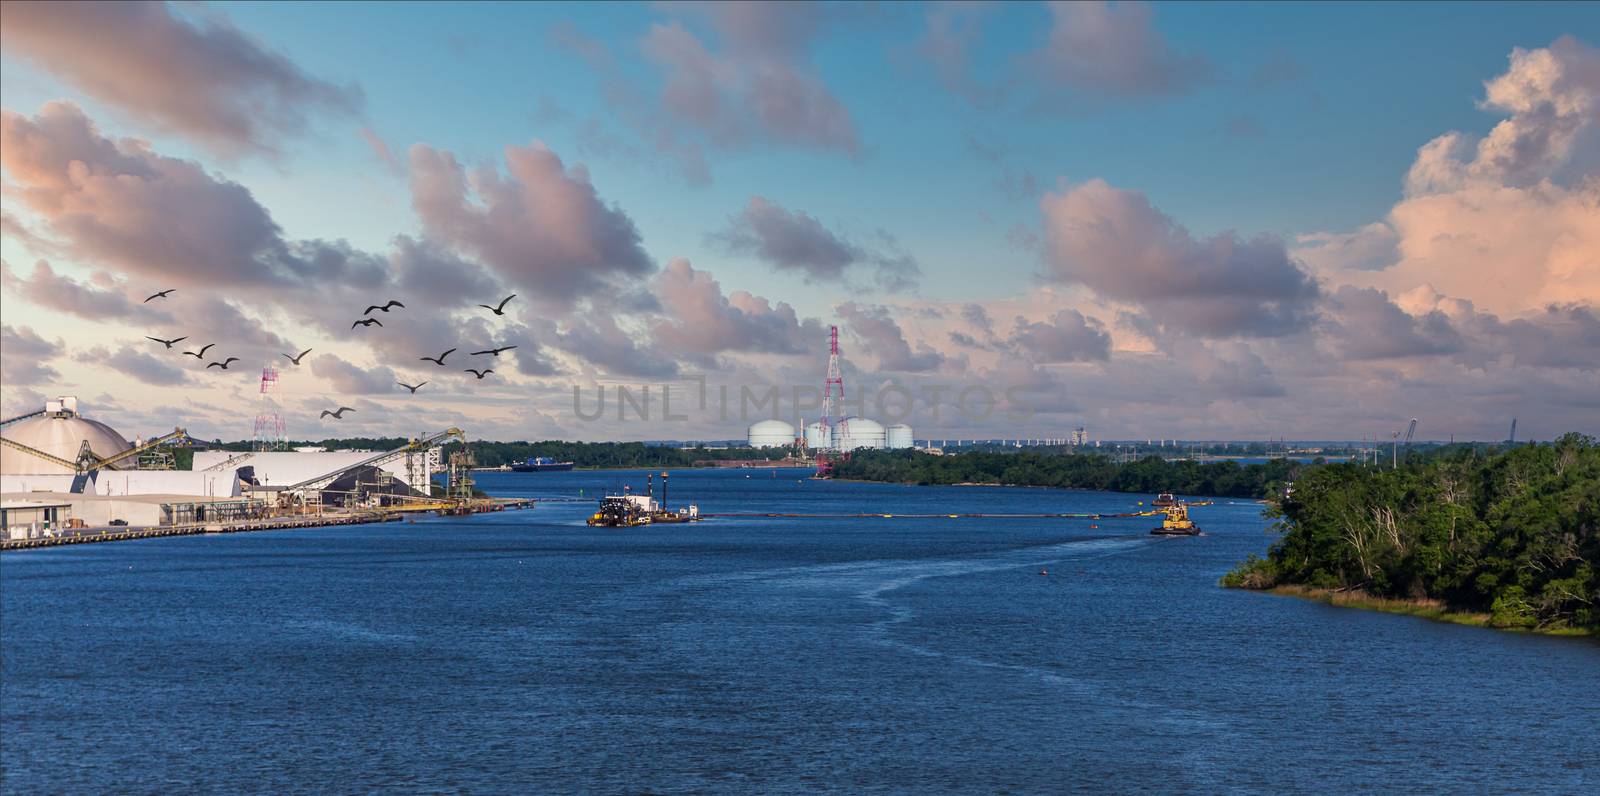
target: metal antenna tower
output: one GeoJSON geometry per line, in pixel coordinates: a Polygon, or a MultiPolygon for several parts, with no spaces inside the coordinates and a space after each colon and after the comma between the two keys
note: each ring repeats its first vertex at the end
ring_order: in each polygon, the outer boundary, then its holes
{"type": "Polygon", "coordinates": [[[285,436],[285,424],[273,396],[278,387],[278,373],[274,365],[270,362],[263,368],[260,387],[260,403],[254,423],[253,441],[252,448],[256,451],[273,451],[282,450],[286,447],[285,436]]]}
{"type": "Polygon", "coordinates": [[[828,367],[823,394],[820,423],[826,437],[824,446],[817,454],[817,477],[825,477],[831,474],[834,460],[839,450],[841,440],[847,433],[847,422],[837,414],[843,411],[844,392],[838,340],[838,327],[830,325],[830,343],[828,367]]]}

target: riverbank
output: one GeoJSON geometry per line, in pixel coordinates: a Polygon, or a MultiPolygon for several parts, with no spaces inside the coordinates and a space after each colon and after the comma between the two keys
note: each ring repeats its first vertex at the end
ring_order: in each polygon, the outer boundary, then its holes
{"type": "Polygon", "coordinates": [[[1491,614],[1450,610],[1442,601],[1433,599],[1398,599],[1379,597],[1359,591],[1341,591],[1330,589],[1320,589],[1297,585],[1280,585],[1264,589],[1236,586],[1227,587],[1310,600],[1338,607],[1360,609],[1412,616],[1434,621],[1499,630],[1557,636],[1600,638],[1600,628],[1502,626],[1493,624],[1491,614]]]}

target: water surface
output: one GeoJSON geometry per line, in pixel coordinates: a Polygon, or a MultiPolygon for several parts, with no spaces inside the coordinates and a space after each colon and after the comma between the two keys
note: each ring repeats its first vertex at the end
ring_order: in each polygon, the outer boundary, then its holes
{"type": "MultiPolygon", "coordinates": [[[[0,780],[5,792],[353,792],[380,788],[459,792],[869,792],[1595,792],[1600,786],[1600,646],[1588,641],[1509,634],[1216,588],[1230,564],[1272,541],[1256,504],[1223,501],[1194,513],[1209,535],[1195,540],[1148,537],[1151,519],[1077,520],[721,519],[690,525],[608,531],[581,525],[592,503],[546,503],[531,511],[396,524],[151,540],[10,553],[0,559],[0,780]]],[[[913,512],[1112,512],[1129,510],[1140,496],[1018,488],[930,487],[814,482],[791,470],[674,472],[671,503],[697,499],[702,511],[913,512]]],[[[627,482],[643,486],[643,473],[484,474],[479,483],[495,495],[591,497],[627,482]]]]}

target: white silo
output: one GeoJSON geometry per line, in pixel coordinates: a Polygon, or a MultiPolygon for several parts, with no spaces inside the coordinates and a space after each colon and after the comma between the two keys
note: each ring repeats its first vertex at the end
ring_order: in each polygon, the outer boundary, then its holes
{"type": "Polygon", "coordinates": [[[914,447],[913,431],[910,425],[901,423],[888,426],[886,433],[886,447],[893,449],[904,449],[914,447]]]}
{"type": "Polygon", "coordinates": [[[747,437],[749,446],[753,448],[771,448],[788,447],[794,444],[796,433],[794,426],[782,420],[770,419],[757,422],[749,427],[747,437]]]}
{"type": "Polygon", "coordinates": [[[876,421],[864,418],[850,417],[841,422],[844,427],[838,448],[846,451],[864,448],[869,449],[882,449],[886,443],[886,429],[876,421]]]}
{"type": "Polygon", "coordinates": [[[819,421],[806,425],[805,436],[805,446],[810,449],[827,449],[832,447],[832,436],[830,430],[819,421]]]}

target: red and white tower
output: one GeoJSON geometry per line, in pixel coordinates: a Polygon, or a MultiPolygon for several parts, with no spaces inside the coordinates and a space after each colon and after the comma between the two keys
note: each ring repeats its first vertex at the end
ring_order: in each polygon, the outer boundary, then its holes
{"type": "Polygon", "coordinates": [[[830,345],[828,367],[823,394],[820,423],[825,445],[817,452],[817,477],[826,477],[831,475],[834,460],[845,454],[840,453],[841,441],[848,433],[847,420],[842,416],[844,401],[844,390],[840,360],[837,326],[830,326],[830,345]]]}
{"type": "Polygon", "coordinates": [[[278,373],[274,365],[269,362],[263,369],[260,388],[260,405],[254,422],[253,449],[257,451],[272,451],[285,449],[285,424],[273,396],[278,387],[278,373]]]}

